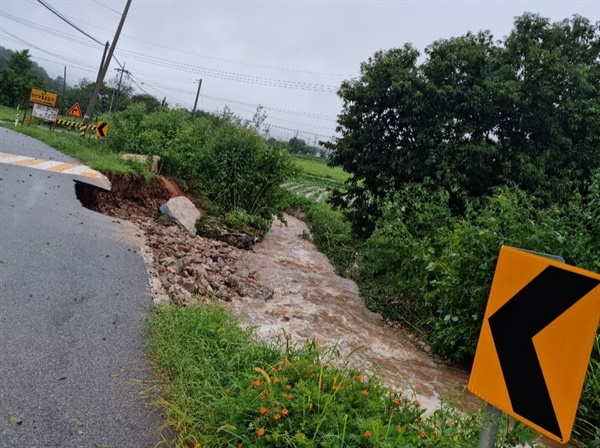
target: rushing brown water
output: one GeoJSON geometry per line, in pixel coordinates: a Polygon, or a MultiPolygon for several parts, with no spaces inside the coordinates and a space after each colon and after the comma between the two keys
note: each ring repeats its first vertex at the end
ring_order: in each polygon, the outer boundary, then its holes
{"type": "Polygon", "coordinates": [[[430,411],[439,407],[439,399],[451,388],[462,390],[468,381],[467,372],[434,360],[433,356],[420,349],[407,334],[399,329],[386,326],[379,315],[368,310],[361,301],[356,283],[335,274],[333,267],[325,256],[317,251],[313,244],[300,236],[307,228],[303,222],[291,216],[286,216],[287,227],[276,222],[263,241],[255,246],[254,252],[246,252],[237,263],[240,273],[252,275],[261,283],[274,289],[274,294],[271,300],[240,300],[232,302],[232,307],[242,315],[244,323],[255,327],[259,338],[267,340],[279,337],[284,333],[294,341],[302,344],[307,338],[315,338],[321,347],[328,348],[335,345],[344,357],[359,348],[349,359],[349,363],[368,374],[376,371],[385,381],[388,386],[414,391],[421,404],[430,411]]]}

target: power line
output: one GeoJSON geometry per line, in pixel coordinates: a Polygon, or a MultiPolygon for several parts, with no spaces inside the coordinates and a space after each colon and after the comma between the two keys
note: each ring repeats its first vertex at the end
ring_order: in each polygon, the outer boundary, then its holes
{"type": "MultiPolygon", "coordinates": [[[[122,37],[158,47],[185,54],[218,61],[251,67],[271,70],[306,74],[324,76],[330,76],[344,78],[355,78],[356,75],[322,72],[317,72],[308,70],[273,66],[249,63],[223,58],[216,57],[193,52],[176,48],[130,36],[124,34],[122,37]]],[[[77,21],[104,31],[111,32],[111,31],[99,26],[74,17],[68,16],[70,18],[77,21]]]]}
{"type": "Polygon", "coordinates": [[[57,11],[43,0],[37,0],[37,2],[53,13],[55,15],[80,32],[101,45],[103,45],[102,43],[80,28],[71,22],[63,16],[57,11]]]}
{"type": "Polygon", "coordinates": [[[126,57],[156,66],[157,65],[199,75],[247,83],[302,90],[309,90],[327,92],[335,92],[339,89],[337,85],[328,85],[276,79],[221,70],[208,68],[162,58],[142,54],[134,51],[119,49],[118,52],[126,57]]]}
{"type": "MultiPolygon", "coordinates": [[[[121,55],[125,56],[129,59],[137,60],[154,66],[158,65],[167,68],[173,69],[199,75],[238,82],[275,87],[300,90],[306,90],[329,93],[337,92],[338,87],[334,85],[329,85],[277,79],[213,69],[143,54],[138,52],[122,49],[120,48],[115,51],[121,55]]],[[[4,12],[0,10],[0,15],[4,16],[9,19],[33,28],[65,39],[72,40],[83,45],[90,46],[88,42],[83,41],[75,36],[20,18],[4,12]]]]}
{"type": "Polygon", "coordinates": [[[114,12],[120,16],[123,15],[118,11],[96,0],[90,0],[97,4],[114,12]]]}
{"type": "Polygon", "coordinates": [[[82,66],[82,67],[95,68],[95,65],[91,64],[86,61],[79,60],[45,50],[29,42],[22,39],[8,31],[4,27],[0,27],[0,31],[10,36],[20,42],[28,46],[37,50],[55,57],[56,58],[75,64],[82,66]]]}

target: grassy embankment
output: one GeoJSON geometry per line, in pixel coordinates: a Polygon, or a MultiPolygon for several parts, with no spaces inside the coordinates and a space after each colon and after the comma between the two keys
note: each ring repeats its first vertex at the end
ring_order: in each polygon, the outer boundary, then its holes
{"type": "MultiPolygon", "coordinates": [[[[587,197],[575,197],[568,208],[537,209],[534,200],[518,189],[504,188],[497,190],[481,207],[475,208],[463,217],[452,217],[448,209],[447,193],[427,194],[412,185],[400,192],[397,199],[405,207],[389,207],[374,233],[366,242],[353,238],[350,226],[340,213],[301,194],[289,194],[289,207],[303,209],[315,245],[332,260],[338,272],[357,281],[363,298],[369,307],[389,320],[412,328],[430,342],[437,353],[467,365],[474,350],[499,248],[502,244],[564,256],[568,263],[596,272],[600,272],[600,259],[595,235],[600,235],[597,218],[600,195],[600,172],[589,186],[587,197]]],[[[600,446],[600,334],[597,332],[572,437],[593,446],[600,446]]]]}
{"type": "MultiPolygon", "coordinates": [[[[36,123],[37,119],[32,125],[24,125],[19,121],[18,126],[14,127],[14,121],[11,124],[10,119],[14,120],[16,113],[16,109],[0,106],[0,121],[5,120],[10,122],[0,123],[0,126],[13,130],[41,141],[63,153],[79,160],[84,164],[102,172],[118,172],[134,174],[140,174],[149,179],[152,175],[147,169],[134,161],[128,161],[122,160],[119,154],[108,147],[105,142],[92,138],[81,139],[77,132],[67,131],[63,129],[51,132],[44,122],[36,123]]],[[[20,115],[22,118],[22,110],[20,115]]]]}

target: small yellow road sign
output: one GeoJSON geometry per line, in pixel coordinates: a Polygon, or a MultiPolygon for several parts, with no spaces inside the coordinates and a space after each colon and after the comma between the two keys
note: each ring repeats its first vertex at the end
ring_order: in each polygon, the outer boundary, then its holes
{"type": "Polygon", "coordinates": [[[98,121],[97,124],[95,131],[95,135],[100,138],[106,137],[108,133],[109,126],[107,122],[102,121],[98,121]]]}
{"type": "Polygon", "coordinates": [[[58,94],[56,93],[36,88],[32,88],[30,95],[30,101],[34,103],[43,105],[51,107],[55,107],[56,105],[58,94]]]}
{"type": "Polygon", "coordinates": [[[600,316],[600,275],[534,254],[507,247],[502,247],[495,272],[469,383],[469,390],[484,400],[554,440],[565,443],[569,440],[600,316]]]}
{"type": "Polygon", "coordinates": [[[78,103],[75,103],[66,113],[67,117],[68,116],[79,118],[82,118],[82,112],[80,107],[78,103]]]}

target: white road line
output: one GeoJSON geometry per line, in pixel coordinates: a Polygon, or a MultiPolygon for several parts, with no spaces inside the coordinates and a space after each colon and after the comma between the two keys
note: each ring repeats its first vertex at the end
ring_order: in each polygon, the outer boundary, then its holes
{"type": "MultiPolygon", "coordinates": [[[[24,156],[17,155],[0,152],[0,163],[16,166],[21,166],[25,168],[30,168],[48,171],[56,167],[67,164],[66,162],[53,161],[24,156]]],[[[111,186],[110,182],[107,177],[98,171],[92,169],[85,165],[79,165],[63,171],[59,170],[51,172],[58,174],[70,174],[84,177],[90,179],[95,179],[94,184],[97,184],[103,188],[110,190],[111,186]]]]}
{"type": "Polygon", "coordinates": [[[4,157],[5,156],[9,156],[6,154],[1,154],[0,157],[0,163],[10,164],[27,160],[33,160],[33,158],[24,156],[20,156],[4,157]]]}
{"type": "Polygon", "coordinates": [[[49,169],[57,166],[62,164],[63,162],[50,161],[46,161],[40,160],[40,163],[38,163],[34,165],[30,165],[27,167],[43,170],[49,170],[49,169]]]}

